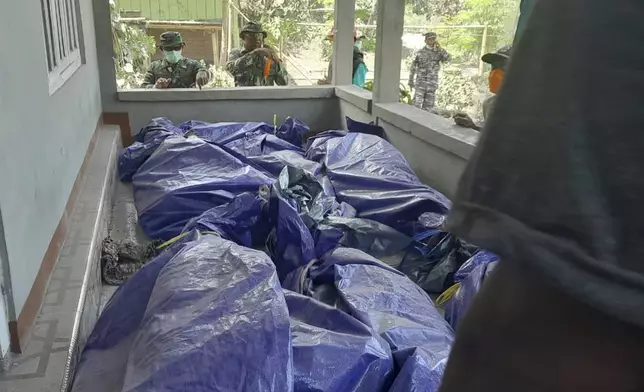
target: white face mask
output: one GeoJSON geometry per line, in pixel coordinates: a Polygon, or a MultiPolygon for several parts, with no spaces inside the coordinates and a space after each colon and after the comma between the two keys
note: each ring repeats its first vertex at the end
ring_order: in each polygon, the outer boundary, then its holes
{"type": "Polygon", "coordinates": [[[164,51],[165,56],[167,61],[172,64],[174,64],[178,62],[182,59],[182,52],[183,51],[180,50],[176,51],[164,51]]]}

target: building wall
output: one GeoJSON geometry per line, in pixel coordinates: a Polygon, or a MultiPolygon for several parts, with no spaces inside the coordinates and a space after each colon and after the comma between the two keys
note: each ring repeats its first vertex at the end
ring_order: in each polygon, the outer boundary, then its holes
{"type": "Polygon", "coordinates": [[[418,138],[386,121],[379,119],[378,124],[384,128],[388,141],[402,153],[408,161],[414,171],[421,181],[439,191],[451,199],[455,195],[459,181],[467,165],[467,160],[450,152],[418,138]]]}
{"type": "Polygon", "coordinates": [[[140,11],[140,15],[149,19],[156,20],[194,20],[207,21],[220,20],[222,17],[222,0],[116,0],[117,8],[125,12],[132,11],[140,11]]]}
{"type": "MultiPolygon", "coordinates": [[[[12,47],[12,56],[0,63],[0,174],[0,205],[16,315],[22,310],[53,234],[61,218],[72,187],[101,114],[101,101],[91,0],[78,0],[85,52],[85,62],[62,87],[50,95],[40,1],[22,1],[10,2],[0,15],[0,23],[6,31],[20,32],[20,42],[12,47]]],[[[0,325],[6,325],[5,320],[0,320],[0,325]]],[[[4,340],[0,335],[0,346],[4,340]]]]}
{"type": "Polygon", "coordinates": [[[278,125],[282,123],[287,116],[296,117],[311,127],[312,131],[319,131],[340,128],[340,115],[337,98],[321,98],[320,99],[242,100],[211,101],[143,102],[129,102],[125,105],[129,115],[132,133],[135,134],[153,118],[158,117],[166,117],[177,123],[189,120],[198,120],[210,122],[234,122],[257,121],[272,124],[274,115],[277,116],[278,125]]]}

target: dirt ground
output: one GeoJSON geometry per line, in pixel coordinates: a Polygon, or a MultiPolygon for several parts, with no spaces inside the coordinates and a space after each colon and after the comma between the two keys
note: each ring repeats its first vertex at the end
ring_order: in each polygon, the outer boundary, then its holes
{"type": "MultiPolygon", "coordinates": [[[[313,47],[302,50],[295,56],[289,56],[286,63],[288,72],[293,78],[297,85],[315,85],[319,79],[323,79],[327,72],[328,66],[328,62],[322,60],[322,52],[321,47],[313,47]]],[[[368,69],[367,80],[374,80],[374,73],[375,53],[365,52],[365,62],[368,69]]],[[[401,81],[406,82],[408,77],[408,71],[403,61],[401,76],[401,81]]]]}

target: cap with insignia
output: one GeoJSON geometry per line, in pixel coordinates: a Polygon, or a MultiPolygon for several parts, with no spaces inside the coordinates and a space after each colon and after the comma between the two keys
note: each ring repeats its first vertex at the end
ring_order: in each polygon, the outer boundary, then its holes
{"type": "Polygon", "coordinates": [[[169,32],[165,32],[160,35],[160,47],[162,48],[179,46],[184,43],[180,34],[181,33],[171,31],[169,32]]]}

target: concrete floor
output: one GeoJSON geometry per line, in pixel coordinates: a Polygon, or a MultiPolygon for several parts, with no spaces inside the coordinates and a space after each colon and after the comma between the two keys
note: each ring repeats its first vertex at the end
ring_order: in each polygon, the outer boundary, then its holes
{"type": "MultiPolygon", "coordinates": [[[[51,392],[60,390],[68,353],[73,324],[83,277],[83,263],[88,253],[83,254],[84,247],[92,239],[86,238],[92,231],[83,229],[86,204],[79,203],[74,211],[73,225],[63,247],[62,252],[51,279],[43,305],[35,325],[27,341],[23,354],[13,356],[10,369],[0,376],[0,392],[51,392]]],[[[146,242],[147,238],[138,226],[131,185],[116,181],[110,222],[108,232],[115,240],[130,239],[146,242]]],[[[101,288],[100,309],[102,310],[118,287],[103,284],[101,288]]]]}

